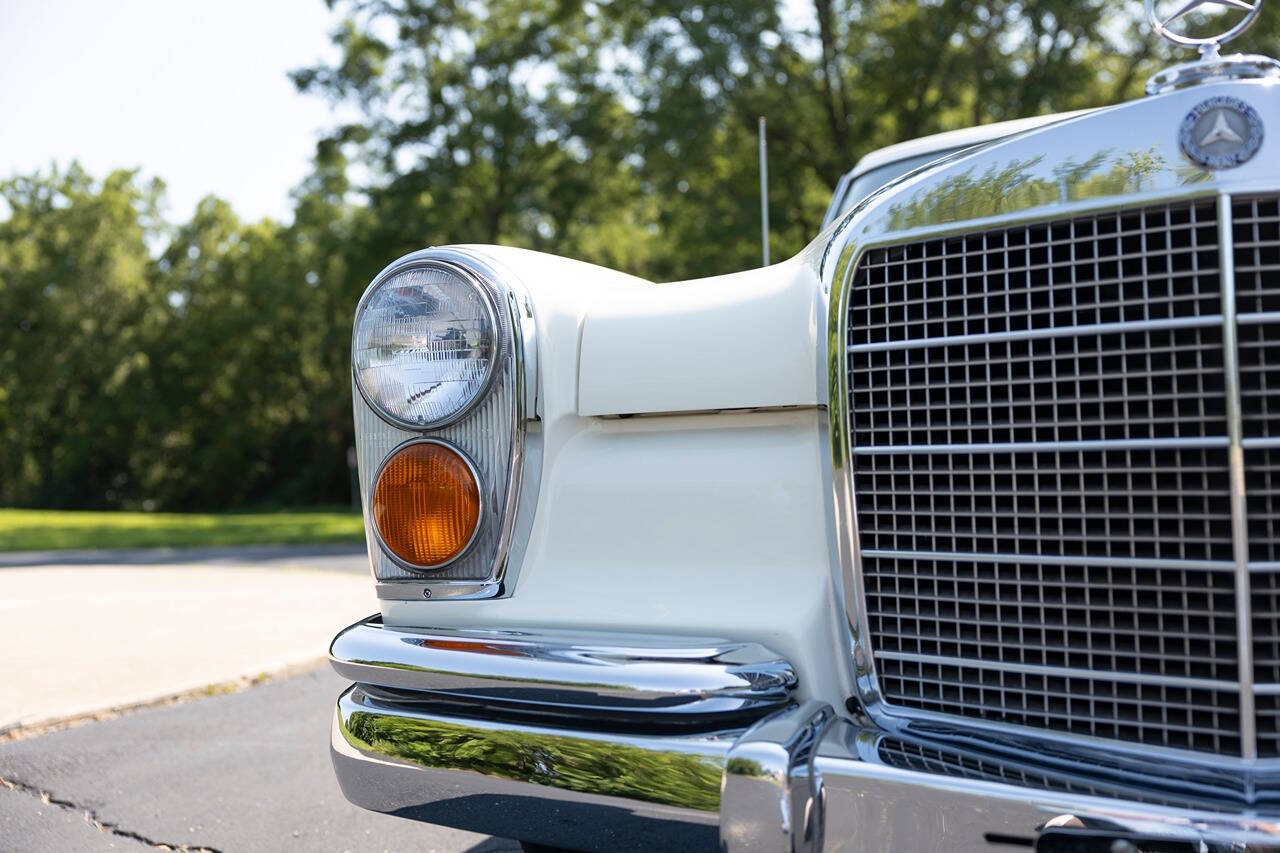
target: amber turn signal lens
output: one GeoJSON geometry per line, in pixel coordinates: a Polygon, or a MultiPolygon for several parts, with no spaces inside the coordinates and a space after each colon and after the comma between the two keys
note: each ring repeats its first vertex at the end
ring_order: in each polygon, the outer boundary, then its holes
{"type": "Polygon", "coordinates": [[[385,546],[399,559],[412,566],[430,568],[448,563],[462,554],[475,536],[480,517],[480,490],[474,468],[462,454],[446,444],[422,441],[407,445],[396,451],[383,466],[375,485],[371,509],[374,522],[385,546]]]}

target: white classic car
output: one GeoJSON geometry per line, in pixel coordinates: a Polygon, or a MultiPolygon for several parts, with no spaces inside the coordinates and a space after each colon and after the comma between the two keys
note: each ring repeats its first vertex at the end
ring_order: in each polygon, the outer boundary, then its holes
{"type": "Polygon", "coordinates": [[[491,245],[425,249],[395,261],[374,279],[356,310],[353,345],[354,407],[368,546],[382,611],[334,638],[332,665],[355,684],[339,697],[331,750],[343,792],[356,805],[410,818],[575,850],[1216,851],[1280,847],[1280,195],[1280,62],[1219,52],[1209,40],[1200,60],[1157,74],[1147,98],[1121,106],[931,137],[870,155],[841,182],[822,233],[796,258],[752,272],[664,285],[561,258],[491,245]]]}

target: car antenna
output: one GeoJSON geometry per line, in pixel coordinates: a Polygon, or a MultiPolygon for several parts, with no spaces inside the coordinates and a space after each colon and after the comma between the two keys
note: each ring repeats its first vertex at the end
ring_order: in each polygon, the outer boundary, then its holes
{"type": "Polygon", "coordinates": [[[770,265],[769,220],[768,197],[768,175],[766,129],[766,120],[765,116],[759,116],[758,121],[760,182],[761,220],[761,231],[763,262],[764,267],[770,265]]]}

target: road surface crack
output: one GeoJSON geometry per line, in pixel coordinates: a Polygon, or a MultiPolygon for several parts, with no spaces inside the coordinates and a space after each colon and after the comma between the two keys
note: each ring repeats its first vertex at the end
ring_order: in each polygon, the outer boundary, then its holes
{"type": "Polygon", "coordinates": [[[65,799],[59,798],[37,786],[0,776],[0,787],[26,794],[40,800],[42,803],[82,814],[86,822],[101,831],[142,843],[161,850],[178,851],[182,853],[223,853],[219,849],[201,845],[177,844],[155,840],[140,833],[125,829],[115,824],[99,819],[95,810],[65,799]]]}

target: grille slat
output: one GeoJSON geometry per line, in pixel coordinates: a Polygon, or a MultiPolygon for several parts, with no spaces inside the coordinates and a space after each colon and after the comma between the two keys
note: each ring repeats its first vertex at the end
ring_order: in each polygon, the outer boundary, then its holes
{"type": "Polygon", "coordinates": [[[894,445],[1226,436],[1225,400],[1211,391],[1223,374],[1221,329],[1209,328],[1143,330],[1123,333],[849,353],[851,405],[859,447],[894,445]]]}
{"type": "Polygon", "coordinates": [[[1217,285],[1219,259],[1216,211],[1211,201],[1094,216],[872,250],[859,262],[857,287],[849,293],[848,345],[977,334],[1219,314],[1220,308],[1217,285]]]}
{"type": "Polygon", "coordinates": [[[991,664],[1045,665],[1219,680],[1238,678],[1236,644],[1228,639],[1235,629],[1234,580],[1232,573],[1082,566],[1001,564],[998,569],[981,563],[882,559],[863,560],[869,621],[880,654],[901,652],[966,658],[991,664]]]}
{"type": "Polygon", "coordinates": [[[1250,562],[1257,563],[1280,561],[1280,448],[1245,449],[1246,491],[1250,562]]]}
{"type": "MultiPolygon", "coordinates": [[[[1280,330],[1280,324],[1241,325],[1239,331],[1241,391],[1243,434],[1246,438],[1280,438],[1280,330]]],[[[1280,272],[1275,275],[1280,280],[1280,272]]]]}
{"type": "MultiPolygon", "coordinates": [[[[881,695],[890,706],[1180,749],[1242,755],[1237,587],[1231,506],[1218,201],[1206,198],[867,250],[854,271],[846,307],[849,430],[864,609],[881,695]]],[[[1258,444],[1280,436],[1280,314],[1280,285],[1280,205],[1273,196],[1232,200],[1232,232],[1252,589],[1253,677],[1266,694],[1280,679],[1280,572],[1263,570],[1280,559],[1280,448],[1258,444]]],[[[1259,755],[1280,757],[1280,699],[1258,697],[1259,755]]]]}
{"type": "Polygon", "coordinates": [[[1139,450],[1002,453],[926,453],[857,457],[855,470],[861,546],[868,549],[1049,554],[1080,556],[1230,560],[1232,552],[1225,450],[1181,448],[1169,451],[1139,450]]]}
{"type": "Polygon", "coordinates": [[[1240,314],[1280,311],[1280,237],[1280,200],[1275,197],[1236,198],[1233,203],[1232,234],[1233,234],[1237,309],[1240,314]]]}
{"type": "Polygon", "coordinates": [[[953,666],[886,659],[878,662],[882,689],[911,707],[951,714],[958,713],[991,721],[1030,726],[1055,731],[1154,745],[1239,755],[1240,731],[1235,695],[1226,691],[1140,684],[1004,671],[973,666],[953,666]]]}

